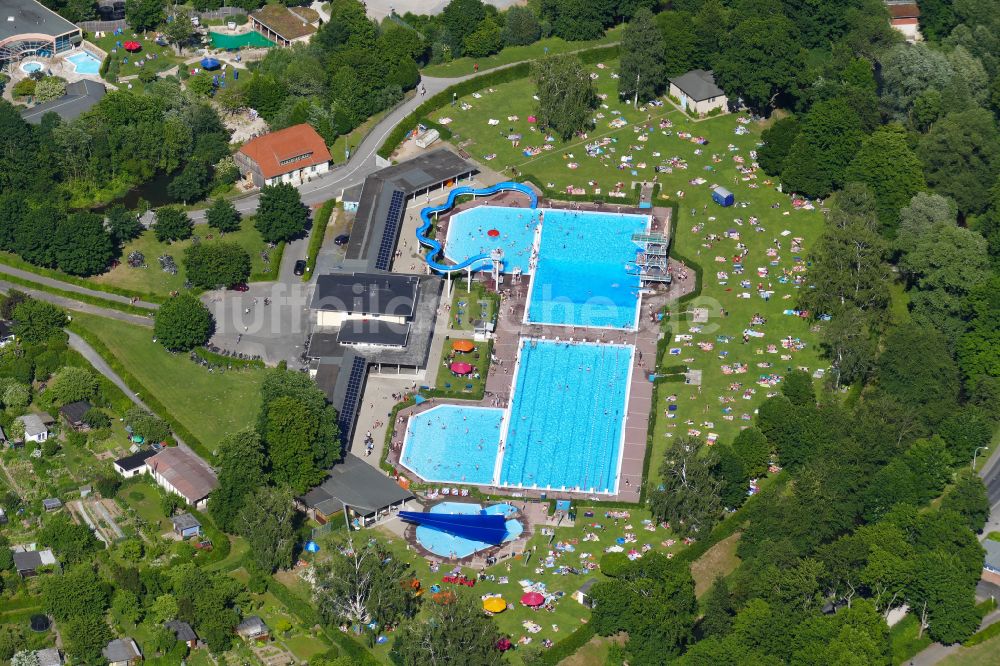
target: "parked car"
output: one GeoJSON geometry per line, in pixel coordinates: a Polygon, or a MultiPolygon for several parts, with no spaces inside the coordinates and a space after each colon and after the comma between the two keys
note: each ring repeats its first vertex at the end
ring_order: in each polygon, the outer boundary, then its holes
{"type": "Polygon", "coordinates": [[[294,265],[293,272],[294,276],[303,276],[307,268],[307,264],[305,260],[297,260],[294,265]]]}
{"type": "Polygon", "coordinates": [[[334,239],[334,243],[339,246],[345,245],[350,241],[350,236],[346,234],[341,234],[334,239]]]}
{"type": "Polygon", "coordinates": [[[241,292],[245,292],[249,291],[249,286],[245,283],[240,283],[230,287],[230,289],[236,291],[241,292]]]}

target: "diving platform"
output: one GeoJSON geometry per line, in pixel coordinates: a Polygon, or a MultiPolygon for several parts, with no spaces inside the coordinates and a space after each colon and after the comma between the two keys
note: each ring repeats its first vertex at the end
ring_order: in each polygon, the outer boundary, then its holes
{"type": "Polygon", "coordinates": [[[631,240],[642,248],[637,254],[634,263],[643,286],[653,283],[668,284],[672,281],[668,268],[669,239],[665,234],[656,232],[634,233],[631,240]]]}

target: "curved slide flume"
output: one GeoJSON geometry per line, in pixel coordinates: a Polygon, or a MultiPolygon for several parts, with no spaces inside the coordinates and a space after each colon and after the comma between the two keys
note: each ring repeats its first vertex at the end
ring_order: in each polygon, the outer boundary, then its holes
{"type": "Polygon", "coordinates": [[[457,187],[450,191],[447,201],[441,205],[426,207],[420,211],[422,223],[416,232],[418,242],[429,249],[425,256],[425,261],[432,270],[445,274],[466,269],[479,263],[490,260],[490,254],[482,254],[471,257],[452,265],[439,264],[435,259],[442,251],[442,245],[436,240],[425,235],[432,224],[432,216],[451,209],[457,197],[465,195],[488,196],[503,191],[514,191],[528,196],[530,201],[530,208],[537,208],[538,198],[534,191],[528,186],[517,182],[505,181],[486,188],[478,189],[466,186],[457,187]]]}

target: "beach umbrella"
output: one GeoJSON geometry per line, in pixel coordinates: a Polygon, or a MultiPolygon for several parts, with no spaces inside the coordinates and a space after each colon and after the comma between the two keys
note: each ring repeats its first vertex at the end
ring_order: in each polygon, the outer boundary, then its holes
{"type": "Polygon", "coordinates": [[[462,362],[456,362],[451,364],[450,368],[455,374],[460,375],[467,375],[471,373],[474,367],[471,364],[462,362]]]}
{"type": "Polygon", "coordinates": [[[493,613],[499,613],[505,610],[507,606],[506,602],[502,598],[496,597],[487,598],[483,603],[484,610],[493,613]]]}
{"type": "Polygon", "coordinates": [[[135,41],[126,41],[123,45],[124,49],[129,52],[136,52],[142,49],[140,42],[135,41]]]}
{"type": "Polygon", "coordinates": [[[474,350],[475,346],[473,342],[469,340],[455,340],[452,345],[454,350],[460,352],[470,352],[474,350]]]}
{"type": "Polygon", "coordinates": [[[305,550],[310,553],[317,553],[320,549],[319,545],[314,541],[311,540],[305,544],[305,550]]]}
{"type": "Polygon", "coordinates": [[[497,642],[496,646],[501,652],[506,651],[513,648],[512,642],[508,638],[504,637],[497,642]]]}
{"type": "Polygon", "coordinates": [[[221,65],[220,61],[215,58],[210,57],[206,57],[201,60],[201,67],[209,71],[219,69],[221,65]]]}
{"type": "Polygon", "coordinates": [[[494,238],[499,236],[500,234],[499,230],[495,229],[491,229],[487,232],[489,237],[493,237],[494,238]]]}
{"type": "Polygon", "coordinates": [[[528,592],[521,597],[521,604],[530,607],[537,607],[542,605],[546,601],[543,595],[537,592],[528,592]]]}

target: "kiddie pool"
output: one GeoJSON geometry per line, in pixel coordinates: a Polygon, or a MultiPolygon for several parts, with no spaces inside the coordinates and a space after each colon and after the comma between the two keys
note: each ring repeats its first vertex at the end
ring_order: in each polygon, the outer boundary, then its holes
{"type": "MultiPolygon", "coordinates": [[[[416,540],[427,550],[441,557],[453,557],[460,558],[467,557],[478,551],[491,547],[491,544],[485,543],[448,534],[431,527],[421,526],[416,527],[416,540]]],[[[516,510],[514,506],[505,503],[489,506],[484,509],[478,504],[451,502],[442,502],[430,508],[430,513],[457,514],[478,514],[481,510],[490,515],[508,516],[516,510]]],[[[505,542],[515,539],[523,532],[523,525],[517,519],[507,519],[505,542]]]]}
{"type": "Polygon", "coordinates": [[[40,71],[44,68],[43,64],[37,61],[26,61],[21,63],[20,68],[23,72],[29,74],[40,71]]]}

